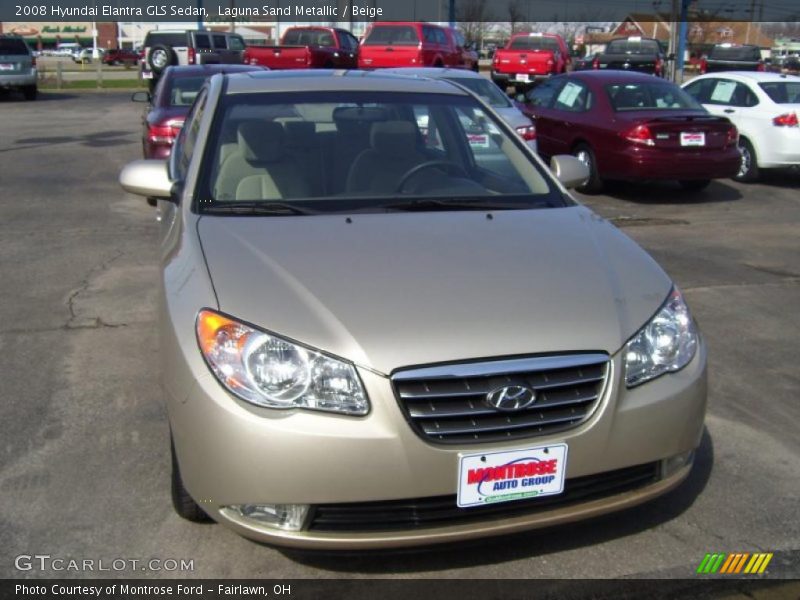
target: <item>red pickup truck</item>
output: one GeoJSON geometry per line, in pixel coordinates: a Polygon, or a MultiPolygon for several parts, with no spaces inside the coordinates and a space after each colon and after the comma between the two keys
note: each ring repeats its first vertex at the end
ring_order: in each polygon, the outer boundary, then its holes
{"type": "Polygon", "coordinates": [[[349,32],[343,29],[313,26],[288,28],[284,34],[279,46],[249,46],[245,49],[243,59],[244,64],[264,66],[274,70],[291,69],[334,68],[348,69],[357,68],[359,44],[357,39],[349,32]]]}
{"type": "Polygon", "coordinates": [[[568,71],[571,65],[570,52],[564,39],[559,34],[537,33],[522,33],[512,36],[505,48],[496,51],[493,58],[491,74],[492,80],[503,89],[510,85],[520,88],[526,88],[537,81],[568,71]]]}
{"type": "Polygon", "coordinates": [[[468,45],[460,32],[451,28],[438,26],[431,23],[411,22],[376,22],[368,30],[361,44],[359,59],[359,68],[366,69],[404,67],[446,67],[478,70],[478,55],[468,45]]]}

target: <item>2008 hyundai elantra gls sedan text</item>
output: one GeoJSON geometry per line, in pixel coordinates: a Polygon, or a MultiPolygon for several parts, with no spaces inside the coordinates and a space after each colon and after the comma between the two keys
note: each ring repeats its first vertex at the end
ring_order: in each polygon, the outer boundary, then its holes
{"type": "Polygon", "coordinates": [[[362,548],[432,544],[514,532],[586,518],[635,505],[671,490],[688,475],[702,433],[706,401],[706,349],[679,289],[652,259],[620,231],[573,200],[565,189],[586,180],[587,168],[572,156],[554,156],[549,171],[492,109],[467,90],[444,81],[360,72],[326,71],[215,75],[199,93],[169,161],[138,161],[125,166],[119,181],[130,193],[161,198],[164,211],[159,319],[161,362],[173,453],[173,501],[178,514],[190,519],[212,518],[251,538],[289,547],[362,548]]]}

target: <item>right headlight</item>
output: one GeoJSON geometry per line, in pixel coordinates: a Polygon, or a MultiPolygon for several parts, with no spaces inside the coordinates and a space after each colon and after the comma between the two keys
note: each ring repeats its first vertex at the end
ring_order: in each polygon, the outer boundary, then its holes
{"type": "Polygon", "coordinates": [[[369,411],[369,402],[355,368],[352,364],[270,334],[211,310],[205,309],[199,312],[197,320],[197,336],[201,352],[213,373],[226,389],[238,397],[255,405],[277,409],[302,408],[351,415],[366,415],[369,411]]]}
{"type": "Polygon", "coordinates": [[[627,343],[624,350],[625,377],[627,387],[633,387],[653,379],[665,373],[678,371],[689,363],[697,352],[698,336],[693,320],[680,292],[674,287],[664,305],[627,343]]]}

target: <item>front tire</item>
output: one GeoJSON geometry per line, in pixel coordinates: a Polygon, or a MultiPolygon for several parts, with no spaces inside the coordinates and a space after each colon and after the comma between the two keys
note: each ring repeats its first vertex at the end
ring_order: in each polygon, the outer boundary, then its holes
{"type": "Polygon", "coordinates": [[[177,514],[184,519],[198,523],[211,521],[210,517],[204,511],[191,496],[184,486],[182,480],[172,438],[170,438],[171,453],[172,461],[171,492],[173,507],[177,514]]]}
{"type": "Polygon", "coordinates": [[[596,159],[595,155],[591,147],[586,144],[578,144],[573,151],[573,155],[586,165],[589,169],[590,175],[585,184],[576,188],[579,192],[587,194],[595,194],[600,192],[603,188],[603,182],[598,173],[596,159]]]}
{"type": "Polygon", "coordinates": [[[740,137],[739,142],[739,149],[742,156],[742,160],[739,172],[733,179],[737,181],[748,183],[757,181],[760,177],[760,171],[758,166],[757,155],[752,145],[748,139],[740,137]]]}

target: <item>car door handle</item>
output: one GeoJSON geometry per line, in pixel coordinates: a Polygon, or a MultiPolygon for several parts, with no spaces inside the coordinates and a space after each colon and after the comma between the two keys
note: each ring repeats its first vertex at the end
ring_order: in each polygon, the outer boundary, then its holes
{"type": "Polygon", "coordinates": [[[724,112],[730,114],[730,113],[734,113],[736,111],[733,109],[724,109],[723,113],[724,112]]]}

